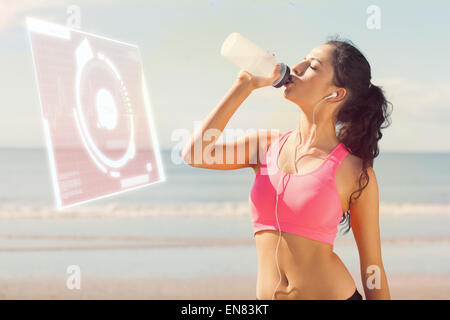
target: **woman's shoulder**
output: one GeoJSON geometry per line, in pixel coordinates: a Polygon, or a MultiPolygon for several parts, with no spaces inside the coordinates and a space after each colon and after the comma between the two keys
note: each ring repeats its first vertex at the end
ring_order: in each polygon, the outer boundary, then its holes
{"type": "Polygon", "coordinates": [[[356,173],[361,171],[362,169],[362,158],[359,157],[349,152],[348,152],[341,164],[341,166],[342,166],[346,169],[347,173],[351,173],[356,174],[356,173]]]}
{"type": "MultiPolygon", "coordinates": [[[[351,153],[347,153],[349,154],[345,157],[340,166],[340,170],[347,179],[346,179],[349,183],[350,189],[359,188],[359,180],[363,170],[363,159],[351,153]]],[[[369,167],[367,170],[369,177],[375,174],[372,167],[369,167]]]]}

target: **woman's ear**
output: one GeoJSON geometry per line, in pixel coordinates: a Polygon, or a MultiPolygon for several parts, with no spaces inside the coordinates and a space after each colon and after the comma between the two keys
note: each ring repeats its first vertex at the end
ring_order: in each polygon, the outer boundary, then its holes
{"type": "Polygon", "coordinates": [[[340,88],[335,91],[336,93],[337,91],[337,97],[333,98],[334,101],[339,101],[345,98],[346,94],[346,89],[344,88],[340,88]]]}

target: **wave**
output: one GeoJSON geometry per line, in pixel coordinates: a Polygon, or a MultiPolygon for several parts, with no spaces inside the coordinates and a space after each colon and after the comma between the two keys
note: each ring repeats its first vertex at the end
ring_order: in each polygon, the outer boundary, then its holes
{"type": "MultiPolygon", "coordinates": [[[[246,217],[250,215],[249,206],[247,202],[227,202],[205,203],[165,204],[128,204],[111,202],[106,204],[86,204],[65,209],[60,211],[53,205],[4,204],[0,204],[0,219],[23,218],[90,218],[113,217],[176,217],[246,217]]],[[[450,216],[450,203],[380,203],[380,216],[450,216]]]]}

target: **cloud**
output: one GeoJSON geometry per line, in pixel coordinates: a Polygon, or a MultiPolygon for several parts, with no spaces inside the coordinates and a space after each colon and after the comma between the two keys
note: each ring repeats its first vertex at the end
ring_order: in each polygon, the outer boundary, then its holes
{"type": "Polygon", "coordinates": [[[450,125],[450,105],[446,97],[448,92],[450,92],[450,83],[444,82],[436,83],[424,82],[402,77],[392,77],[390,78],[381,79],[375,83],[382,86],[389,101],[393,102],[393,116],[414,122],[445,123],[450,125]]]}
{"type": "Polygon", "coordinates": [[[382,86],[385,92],[387,98],[393,105],[393,111],[391,116],[392,124],[385,133],[382,141],[383,149],[393,151],[426,151],[441,152],[450,150],[450,141],[447,139],[437,139],[437,137],[447,137],[450,133],[449,125],[450,123],[450,107],[446,95],[450,90],[450,83],[446,82],[426,82],[416,79],[410,79],[403,77],[391,77],[374,81],[374,84],[382,86]]]}
{"type": "Polygon", "coordinates": [[[55,4],[56,1],[42,0],[3,0],[0,3],[0,31],[3,31],[11,27],[16,27],[14,26],[20,25],[20,17],[28,11],[41,7],[45,6],[51,4],[49,3],[55,4]]]}
{"type": "MultiPolygon", "coordinates": [[[[131,1],[117,0],[79,0],[75,5],[74,1],[64,0],[0,0],[0,32],[7,30],[11,28],[23,26],[23,17],[31,11],[38,9],[61,6],[77,5],[84,8],[88,8],[100,6],[104,6],[110,4],[117,4],[126,6],[130,5],[131,1]]],[[[144,3],[147,1],[141,0],[133,2],[144,3]]],[[[156,2],[156,0],[150,0],[156,2]]]]}

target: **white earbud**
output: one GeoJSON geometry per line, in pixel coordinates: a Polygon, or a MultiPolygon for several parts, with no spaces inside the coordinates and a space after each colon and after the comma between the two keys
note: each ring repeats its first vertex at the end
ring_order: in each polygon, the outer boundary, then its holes
{"type": "Polygon", "coordinates": [[[335,97],[337,97],[338,93],[337,92],[333,92],[333,93],[329,95],[324,99],[335,97]]]}

